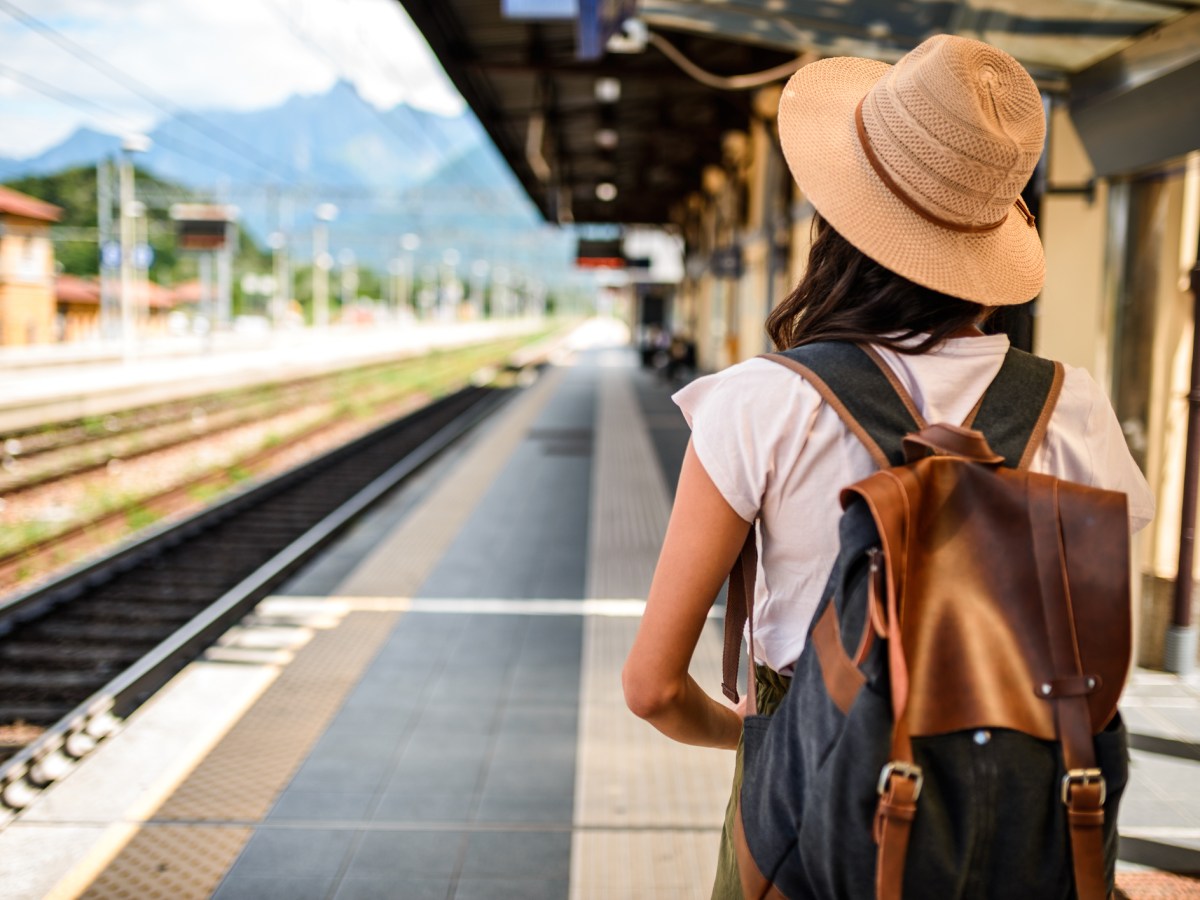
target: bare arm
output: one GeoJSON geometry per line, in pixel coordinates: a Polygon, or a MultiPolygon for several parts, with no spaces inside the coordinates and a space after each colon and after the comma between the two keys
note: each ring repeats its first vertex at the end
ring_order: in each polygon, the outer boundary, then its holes
{"type": "Polygon", "coordinates": [[[688,667],[709,610],[743,544],[750,526],[730,507],[711,480],[689,443],[680,476],[675,502],[649,594],[646,610],[623,671],[624,696],[630,709],[666,735],[683,743],[735,749],[741,733],[740,714],[712,698],[688,675],[688,667]]]}

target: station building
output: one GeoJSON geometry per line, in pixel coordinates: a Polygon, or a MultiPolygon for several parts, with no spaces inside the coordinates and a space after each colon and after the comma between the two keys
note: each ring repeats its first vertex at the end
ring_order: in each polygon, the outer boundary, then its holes
{"type": "Polygon", "coordinates": [[[591,237],[633,225],[662,227],[684,240],[683,278],[667,294],[644,304],[644,292],[631,288],[626,298],[633,324],[660,325],[693,341],[700,369],[713,371],[771,349],[762,326],[767,314],[798,282],[806,262],[813,208],[794,185],[780,150],[775,120],[782,83],[793,70],[822,57],[852,55],[892,62],[931,34],[947,32],[984,40],[1013,54],[1027,67],[1043,94],[1049,128],[1044,156],[1023,197],[1035,215],[1046,251],[1048,274],[1043,293],[1031,303],[1005,312],[997,323],[1017,346],[1088,369],[1112,397],[1129,445],[1156,493],[1159,513],[1135,550],[1141,603],[1139,662],[1161,665],[1178,556],[1194,315],[1187,275],[1196,262],[1200,207],[1200,8],[1191,3],[1122,2],[1086,3],[1052,0],[1034,5],[985,0],[968,4],[799,3],[788,0],[731,4],[683,0],[616,2],[576,15],[573,4],[449,0],[437,5],[404,0],[408,11],[548,222],[579,225],[591,237]]]}
{"type": "Polygon", "coordinates": [[[54,340],[56,326],[55,263],[53,246],[50,236],[50,225],[60,219],[61,210],[55,206],[11,189],[0,187],[0,347],[44,343],[54,340]]]}

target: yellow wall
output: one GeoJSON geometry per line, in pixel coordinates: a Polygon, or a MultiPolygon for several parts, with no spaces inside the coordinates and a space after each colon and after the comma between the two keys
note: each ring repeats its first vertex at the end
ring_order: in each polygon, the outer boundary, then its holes
{"type": "Polygon", "coordinates": [[[0,285],[0,345],[16,346],[52,342],[55,337],[55,306],[53,292],[42,287],[27,285],[0,285]]]}
{"type": "Polygon", "coordinates": [[[1152,570],[1158,577],[1173,578],[1178,564],[1178,543],[1187,419],[1187,395],[1189,387],[1192,334],[1192,306],[1190,293],[1180,284],[1180,246],[1184,192],[1182,179],[1169,179],[1162,196],[1162,231],[1158,246],[1157,268],[1161,274],[1154,293],[1155,321],[1151,358],[1154,362],[1151,384],[1151,416],[1148,425],[1147,475],[1157,495],[1159,511],[1150,533],[1152,570]]]}
{"type": "Polygon", "coordinates": [[[770,250],[771,237],[766,230],[768,156],[773,138],[763,120],[757,118],[751,121],[749,133],[748,206],[744,225],[743,254],[745,273],[737,287],[736,327],[738,332],[737,361],[753,358],[765,351],[763,325],[768,314],[770,250]]]}
{"type": "Polygon", "coordinates": [[[73,304],[68,303],[59,305],[59,312],[63,318],[61,341],[68,342],[94,340],[100,338],[100,323],[99,306],[95,304],[73,304]]]}
{"type": "MultiPolygon", "coordinates": [[[[1035,352],[1089,370],[1102,386],[1108,382],[1109,341],[1104,300],[1104,281],[1107,228],[1107,184],[1099,181],[1093,201],[1081,194],[1047,195],[1043,198],[1039,228],[1046,254],[1046,282],[1037,306],[1035,329],[1035,352]]],[[[1095,174],[1064,104],[1055,104],[1049,122],[1048,184],[1064,188],[1083,185],[1095,174]]]]}
{"type": "Polygon", "coordinates": [[[12,217],[0,217],[0,345],[20,345],[55,341],[54,255],[48,226],[44,223],[12,217]]]}
{"type": "MultiPolygon", "coordinates": [[[[1149,399],[1144,439],[1147,479],[1156,498],[1157,512],[1154,522],[1141,534],[1136,558],[1143,576],[1138,661],[1144,665],[1161,666],[1163,637],[1172,615],[1174,579],[1177,571],[1193,328],[1192,299],[1185,277],[1195,259],[1195,230],[1184,226],[1194,220],[1195,210],[1189,211],[1185,199],[1188,192],[1184,177],[1177,173],[1153,180],[1143,188],[1144,221],[1139,229],[1131,220],[1128,234],[1122,235],[1140,269],[1135,292],[1119,299],[1136,305],[1137,314],[1152,327],[1136,347],[1139,359],[1149,363],[1149,377],[1144,389],[1149,399]]],[[[1200,188],[1195,171],[1187,181],[1200,188]]]]}

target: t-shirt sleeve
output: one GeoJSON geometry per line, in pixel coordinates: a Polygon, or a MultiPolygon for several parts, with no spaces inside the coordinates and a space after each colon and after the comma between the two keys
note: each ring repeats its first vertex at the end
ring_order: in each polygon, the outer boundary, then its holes
{"type": "Polygon", "coordinates": [[[707,474],[733,510],[748,523],[756,518],[775,475],[781,440],[786,436],[788,445],[796,444],[796,430],[810,421],[820,397],[801,377],[770,361],[755,358],[693,381],[672,396],[692,430],[692,445],[707,474]]]}
{"type": "Polygon", "coordinates": [[[1132,531],[1136,534],[1152,520],[1155,513],[1155,499],[1142,472],[1130,453],[1125,437],[1115,412],[1103,390],[1084,372],[1093,399],[1087,425],[1086,444],[1090,456],[1093,486],[1105,489],[1124,492],[1127,496],[1132,531]]]}

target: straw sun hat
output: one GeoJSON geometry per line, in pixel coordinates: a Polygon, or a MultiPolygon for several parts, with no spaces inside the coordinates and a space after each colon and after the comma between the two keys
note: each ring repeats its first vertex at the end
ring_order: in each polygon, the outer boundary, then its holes
{"type": "Polygon", "coordinates": [[[1044,281],[1044,255],[1033,218],[1019,197],[1043,150],[1045,123],[1041,97],[1029,74],[1009,55],[982,42],[941,34],[922,43],[892,66],[862,58],[828,58],[803,67],[788,81],[781,98],[778,117],[782,147],[794,179],[816,209],[853,246],[888,269],[935,291],[990,306],[1027,302],[1038,294],[1044,281]]]}

